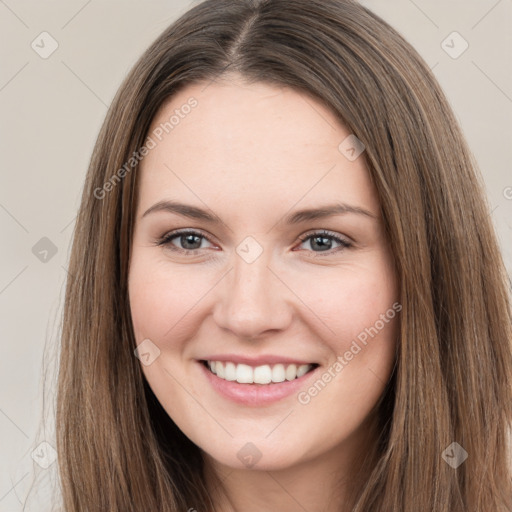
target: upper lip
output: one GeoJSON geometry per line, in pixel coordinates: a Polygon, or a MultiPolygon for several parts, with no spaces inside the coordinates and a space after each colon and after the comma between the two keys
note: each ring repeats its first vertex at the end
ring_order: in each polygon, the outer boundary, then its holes
{"type": "Polygon", "coordinates": [[[317,364],[309,360],[303,360],[277,355],[260,355],[256,357],[248,357],[247,355],[225,354],[220,354],[216,355],[212,355],[202,358],[203,361],[211,361],[232,362],[236,364],[244,364],[255,367],[269,364],[282,364],[286,365],[295,364],[299,366],[306,364],[317,364]]]}

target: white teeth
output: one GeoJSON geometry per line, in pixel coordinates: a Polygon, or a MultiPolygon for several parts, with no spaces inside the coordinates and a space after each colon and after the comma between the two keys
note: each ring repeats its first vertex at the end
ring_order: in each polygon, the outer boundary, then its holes
{"type": "Polygon", "coordinates": [[[272,380],[272,371],[269,365],[257,366],[259,367],[254,368],[254,383],[261,384],[269,384],[272,380]]]}
{"type": "Polygon", "coordinates": [[[306,374],[310,367],[311,366],[306,364],[298,367],[297,372],[297,376],[298,378],[306,374]]]}
{"type": "Polygon", "coordinates": [[[286,380],[290,381],[295,379],[297,375],[297,366],[294,364],[292,364],[287,366],[285,373],[286,380]]]}
{"type": "Polygon", "coordinates": [[[271,380],[276,383],[283,382],[285,379],[285,370],[284,365],[280,364],[276,364],[272,369],[272,375],[271,380]]]}
{"type": "Polygon", "coordinates": [[[253,370],[250,366],[243,364],[238,364],[236,367],[236,381],[240,383],[253,383],[254,381],[253,370]]]}
{"type": "Polygon", "coordinates": [[[236,368],[234,363],[230,362],[226,362],[225,365],[225,379],[229,381],[233,381],[236,380],[236,368]]]}
{"type": "Polygon", "coordinates": [[[277,383],[294,380],[301,377],[313,368],[313,364],[306,364],[298,366],[295,364],[283,365],[285,364],[265,365],[254,367],[244,364],[236,364],[232,362],[208,361],[207,364],[211,371],[219,377],[228,381],[236,381],[243,384],[262,384],[277,383]]]}
{"type": "Polygon", "coordinates": [[[216,362],[215,365],[215,372],[219,377],[224,379],[225,377],[224,363],[220,362],[216,362]]]}

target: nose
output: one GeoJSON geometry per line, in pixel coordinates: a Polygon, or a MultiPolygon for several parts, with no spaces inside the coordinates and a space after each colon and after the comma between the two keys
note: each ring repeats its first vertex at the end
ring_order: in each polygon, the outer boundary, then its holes
{"type": "Polygon", "coordinates": [[[278,331],[286,329],[292,321],[292,295],[288,289],[276,275],[276,271],[271,269],[264,250],[262,255],[251,263],[247,263],[244,259],[235,254],[232,269],[219,284],[216,291],[217,295],[213,318],[217,325],[223,329],[242,339],[255,339],[272,331],[278,331]]]}

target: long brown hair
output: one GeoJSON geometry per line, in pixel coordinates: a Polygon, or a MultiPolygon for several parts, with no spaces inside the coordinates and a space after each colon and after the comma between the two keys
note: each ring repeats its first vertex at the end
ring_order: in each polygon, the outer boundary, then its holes
{"type": "Polygon", "coordinates": [[[382,401],[382,430],[378,450],[350,507],[353,512],[486,512],[512,510],[512,494],[509,434],[512,422],[512,341],[510,299],[506,275],[484,197],[481,179],[451,110],[431,71],[408,43],[379,17],[352,0],[205,0],[172,24],[139,59],[120,87],[99,134],[90,163],[74,235],[65,300],[57,398],[57,445],[64,511],[157,511],[213,510],[213,506],[204,482],[201,451],[175,426],[149,388],[134,353],[135,344],[130,315],[127,282],[137,189],[138,149],[145,145],[150,123],[162,103],[188,84],[213,80],[231,71],[242,75],[249,83],[264,82],[307,92],[330,108],[344,125],[364,143],[367,166],[380,198],[383,218],[396,263],[402,307],[396,373],[382,401]],[[468,453],[468,459],[455,469],[442,456],[454,441],[468,453]]]}

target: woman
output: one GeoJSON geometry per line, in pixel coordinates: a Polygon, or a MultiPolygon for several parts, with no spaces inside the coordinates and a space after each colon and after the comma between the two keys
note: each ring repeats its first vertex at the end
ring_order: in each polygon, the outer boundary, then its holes
{"type": "Polygon", "coordinates": [[[205,1],[191,9],[160,36],[129,73],[112,104],[95,147],[85,185],[70,262],[59,374],[57,434],[64,509],[124,511],[232,510],[385,511],[503,511],[511,509],[510,443],[512,362],[510,308],[506,277],[477,172],[451,110],[432,74],[417,53],[384,21],[350,0],[205,1]]]}

